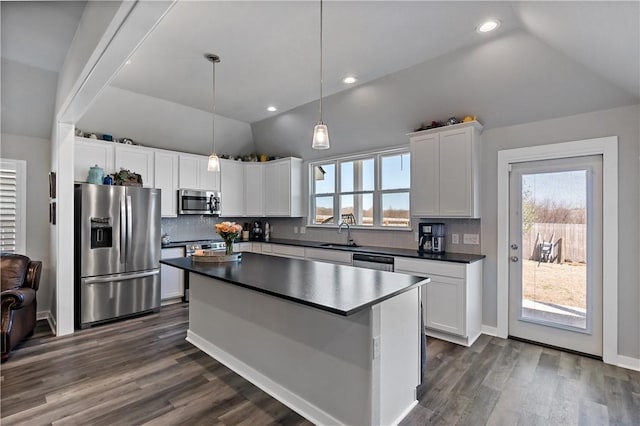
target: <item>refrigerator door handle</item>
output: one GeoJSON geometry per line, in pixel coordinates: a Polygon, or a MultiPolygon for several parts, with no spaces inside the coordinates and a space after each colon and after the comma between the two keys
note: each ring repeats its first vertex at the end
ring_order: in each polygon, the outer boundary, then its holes
{"type": "Polygon", "coordinates": [[[126,200],[127,225],[126,234],[126,245],[127,259],[127,263],[132,263],[133,259],[132,258],[133,253],[132,252],[132,197],[127,195],[126,200]]]}
{"type": "Polygon", "coordinates": [[[159,274],[159,270],[152,270],[143,272],[130,274],[116,275],[97,277],[83,278],[82,281],[85,284],[90,284],[111,283],[115,281],[122,281],[142,278],[157,275],[159,274]]]}
{"type": "Polygon", "coordinates": [[[126,199],[122,198],[120,204],[120,263],[126,263],[126,243],[127,239],[126,230],[126,222],[127,220],[126,215],[126,211],[125,200],[126,199]]]}

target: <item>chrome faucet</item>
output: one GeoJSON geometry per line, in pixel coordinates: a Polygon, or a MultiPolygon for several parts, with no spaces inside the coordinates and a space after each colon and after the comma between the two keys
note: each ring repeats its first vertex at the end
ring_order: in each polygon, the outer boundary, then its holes
{"type": "Polygon", "coordinates": [[[347,244],[352,246],[355,245],[355,242],[351,236],[351,232],[350,225],[346,221],[342,221],[339,225],[338,230],[338,234],[341,234],[343,226],[347,226],[347,244]]]}

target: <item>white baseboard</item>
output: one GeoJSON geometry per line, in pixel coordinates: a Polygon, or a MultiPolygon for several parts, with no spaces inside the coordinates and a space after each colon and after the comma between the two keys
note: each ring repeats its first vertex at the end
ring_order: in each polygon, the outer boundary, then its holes
{"type": "Polygon", "coordinates": [[[482,334],[484,334],[496,337],[498,336],[498,331],[497,327],[482,325],[481,330],[482,334]]]}
{"type": "Polygon", "coordinates": [[[402,420],[407,416],[418,403],[418,400],[416,400],[410,404],[402,413],[392,424],[393,426],[398,425],[399,425],[402,420]]]}
{"type": "Polygon", "coordinates": [[[426,336],[432,337],[449,342],[467,347],[470,347],[477,339],[481,333],[477,333],[473,335],[466,337],[457,336],[449,333],[443,332],[438,331],[433,329],[425,328],[426,336]]]}
{"type": "Polygon", "coordinates": [[[36,314],[36,320],[47,320],[48,323],[50,328],[54,335],[56,335],[56,321],[51,312],[49,311],[38,311],[36,314]]]}
{"type": "Polygon", "coordinates": [[[204,339],[189,329],[187,332],[186,340],[204,352],[235,372],[273,397],[315,424],[330,425],[342,424],[339,420],[297,395],[287,389],[232,355],[204,339]]]}
{"type": "Polygon", "coordinates": [[[639,371],[640,371],[640,358],[636,358],[624,356],[622,355],[618,355],[617,357],[617,361],[616,365],[620,367],[632,370],[639,371]]]}

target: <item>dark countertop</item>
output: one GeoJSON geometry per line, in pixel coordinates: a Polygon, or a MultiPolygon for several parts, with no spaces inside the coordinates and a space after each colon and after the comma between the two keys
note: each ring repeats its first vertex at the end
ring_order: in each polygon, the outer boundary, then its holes
{"type": "MultiPolygon", "coordinates": [[[[355,253],[376,254],[420,259],[452,262],[459,263],[472,263],[484,259],[486,255],[481,255],[447,252],[440,254],[430,254],[426,253],[422,254],[418,253],[416,249],[407,249],[383,247],[372,246],[342,247],[337,246],[329,247],[323,246],[327,242],[285,239],[271,239],[268,241],[238,241],[239,243],[244,242],[258,242],[314,248],[331,250],[350,251],[355,253]]],[[[162,248],[178,247],[200,243],[210,242],[212,239],[207,240],[189,241],[180,241],[172,242],[166,245],[162,244],[162,248]]]]}
{"type": "Polygon", "coordinates": [[[485,255],[481,255],[447,252],[441,254],[419,254],[417,249],[406,249],[371,246],[345,247],[327,247],[323,246],[327,242],[320,242],[299,240],[281,239],[271,239],[268,243],[326,249],[348,251],[355,253],[376,254],[412,258],[453,262],[460,263],[471,263],[485,258],[485,255]]]}
{"type": "Polygon", "coordinates": [[[216,263],[194,262],[189,258],[164,259],[159,262],[168,265],[211,278],[217,279],[249,289],[344,316],[348,316],[426,283],[429,279],[397,273],[373,270],[355,267],[250,253],[243,253],[241,262],[216,263]]]}

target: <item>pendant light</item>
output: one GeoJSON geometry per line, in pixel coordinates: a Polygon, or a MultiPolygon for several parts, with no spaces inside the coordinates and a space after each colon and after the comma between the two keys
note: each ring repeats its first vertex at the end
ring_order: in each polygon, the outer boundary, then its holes
{"type": "Polygon", "coordinates": [[[320,150],[323,149],[330,149],[330,144],[327,125],[323,122],[322,110],[322,106],[323,66],[323,48],[322,50],[323,42],[323,1],[320,0],[320,89],[319,112],[319,120],[314,128],[312,143],[312,148],[320,150]]]}
{"type": "Polygon", "coordinates": [[[215,152],[215,65],[221,61],[218,55],[212,54],[205,54],[205,58],[212,63],[213,67],[213,91],[212,102],[213,106],[212,113],[212,152],[209,157],[208,162],[207,170],[211,172],[220,172],[220,164],[219,159],[215,152]]]}

